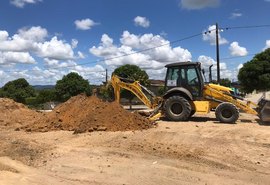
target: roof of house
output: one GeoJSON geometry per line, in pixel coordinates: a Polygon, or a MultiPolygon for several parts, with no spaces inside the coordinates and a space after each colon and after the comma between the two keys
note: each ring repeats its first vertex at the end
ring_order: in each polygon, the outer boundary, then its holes
{"type": "Polygon", "coordinates": [[[166,83],[165,82],[164,80],[161,80],[149,79],[151,85],[154,86],[162,86],[166,83]]]}

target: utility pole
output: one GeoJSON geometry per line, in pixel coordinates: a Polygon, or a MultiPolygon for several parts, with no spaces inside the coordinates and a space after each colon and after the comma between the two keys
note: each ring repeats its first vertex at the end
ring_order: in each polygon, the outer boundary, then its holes
{"type": "Polygon", "coordinates": [[[220,67],[219,52],[219,32],[218,23],[216,23],[216,54],[217,68],[217,81],[219,85],[220,82],[220,67]]]}

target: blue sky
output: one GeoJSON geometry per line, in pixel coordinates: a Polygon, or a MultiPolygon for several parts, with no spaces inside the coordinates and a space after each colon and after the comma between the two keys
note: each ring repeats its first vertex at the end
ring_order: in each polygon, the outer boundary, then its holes
{"type": "MultiPolygon", "coordinates": [[[[53,84],[64,75],[72,71],[77,72],[92,83],[98,84],[105,80],[104,72],[106,68],[111,72],[117,67],[124,64],[135,64],[145,69],[151,78],[163,79],[165,74],[164,65],[173,62],[189,60],[202,62],[205,68],[216,63],[214,32],[206,35],[201,34],[193,38],[171,44],[169,42],[181,39],[209,30],[216,29],[214,25],[217,21],[221,28],[260,25],[270,25],[270,0],[264,0],[147,0],[89,0],[6,0],[1,2],[0,7],[1,16],[0,23],[0,86],[11,80],[22,77],[27,79],[32,84],[53,84]],[[146,52],[129,55],[134,52],[166,44],[164,46],[146,52]],[[108,58],[116,58],[112,60],[103,61],[108,58]]],[[[225,30],[220,35],[221,78],[227,77],[235,81],[239,69],[244,63],[252,58],[252,54],[257,53],[270,46],[270,27],[266,27],[225,30]]]]}

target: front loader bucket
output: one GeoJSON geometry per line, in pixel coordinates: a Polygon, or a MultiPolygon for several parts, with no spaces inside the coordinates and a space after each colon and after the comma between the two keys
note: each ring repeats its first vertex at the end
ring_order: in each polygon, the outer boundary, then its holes
{"type": "Polygon", "coordinates": [[[258,111],[257,109],[260,118],[263,123],[270,123],[270,100],[268,100],[263,98],[259,101],[258,106],[258,111]]]}

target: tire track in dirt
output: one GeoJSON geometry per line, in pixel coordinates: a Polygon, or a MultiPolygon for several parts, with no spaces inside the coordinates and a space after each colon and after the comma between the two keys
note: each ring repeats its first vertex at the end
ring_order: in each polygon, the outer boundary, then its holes
{"type": "Polygon", "coordinates": [[[9,133],[3,131],[0,136],[0,144],[1,148],[0,153],[0,157],[9,156],[11,159],[20,161],[27,165],[32,166],[36,166],[41,165],[43,161],[42,160],[45,155],[50,149],[48,145],[35,142],[34,140],[21,138],[18,132],[9,133]]]}
{"type": "MultiPolygon", "coordinates": [[[[241,129],[231,135],[235,152],[238,153],[238,158],[240,158],[246,163],[240,163],[244,166],[243,167],[254,171],[258,171],[258,166],[265,167],[265,168],[269,167],[270,161],[269,159],[270,155],[269,153],[270,149],[270,143],[266,141],[263,137],[269,138],[270,134],[258,133],[254,133],[250,130],[245,129],[241,129]]],[[[270,175],[270,173],[265,173],[266,169],[262,170],[259,172],[270,175]]]]}
{"type": "Polygon", "coordinates": [[[210,166],[214,168],[221,169],[231,169],[233,168],[221,162],[207,157],[205,149],[202,147],[197,146],[195,147],[191,145],[187,145],[180,141],[182,137],[176,140],[173,140],[181,133],[173,132],[158,132],[153,133],[145,132],[140,133],[140,137],[118,138],[114,138],[112,142],[108,143],[105,141],[100,145],[110,148],[116,148],[120,151],[125,151],[135,153],[146,154],[150,156],[162,157],[175,160],[184,161],[188,163],[192,163],[198,166],[210,166]],[[158,138],[154,143],[152,139],[155,139],[158,138]]]}
{"type": "MultiPolygon", "coordinates": [[[[265,155],[265,160],[262,160],[264,164],[269,163],[267,155],[265,150],[261,151],[260,147],[267,147],[269,143],[261,143],[257,141],[262,137],[261,133],[254,134],[252,131],[253,126],[258,127],[252,123],[244,124],[238,123],[238,125],[220,125],[214,126],[209,130],[208,126],[206,130],[203,127],[198,129],[198,131],[202,137],[202,139],[206,139],[205,144],[207,146],[213,146],[209,148],[209,153],[210,157],[214,160],[218,159],[224,161],[225,164],[229,164],[230,166],[234,166],[239,169],[243,169],[251,171],[256,171],[257,165],[261,165],[260,157],[264,157],[265,155]],[[258,153],[251,153],[256,150],[258,153]],[[259,154],[257,154],[262,152],[262,156],[259,154]],[[254,148],[251,149],[252,145],[254,148]]],[[[263,170],[262,173],[267,174],[263,170]]]]}

